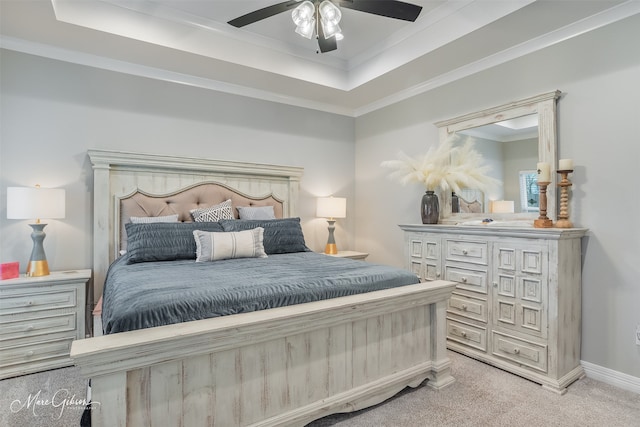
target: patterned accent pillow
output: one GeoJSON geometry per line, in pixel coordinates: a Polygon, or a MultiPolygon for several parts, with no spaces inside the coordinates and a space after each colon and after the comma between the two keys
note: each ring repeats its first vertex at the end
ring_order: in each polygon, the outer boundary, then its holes
{"type": "Polygon", "coordinates": [[[193,234],[196,244],[196,262],[203,262],[239,258],[266,258],[267,256],[264,250],[263,243],[263,228],[258,227],[254,229],[237,232],[207,232],[199,230],[194,230],[193,234]]]}
{"type": "Polygon", "coordinates": [[[232,208],[232,203],[230,199],[229,199],[219,204],[212,206],[208,208],[200,209],[194,209],[190,211],[194,221],[197,222],[216,222],[222,219],[234,219],[232,208]]]}
{"type": "Polygon", "coordinates": [[[144,223],[173,223],[178,222],[178,213],[173,215],[161,216],[139,217],[130,217],[130,221],[135,224],[144,223]]]}
{"type": "Polygon", "coordinates": [[[259,207],[237,207],[239,214],[239,219],[254,220],[264,220],[275,219],[275,215],[273,206],[261,206],[259,207]]]}

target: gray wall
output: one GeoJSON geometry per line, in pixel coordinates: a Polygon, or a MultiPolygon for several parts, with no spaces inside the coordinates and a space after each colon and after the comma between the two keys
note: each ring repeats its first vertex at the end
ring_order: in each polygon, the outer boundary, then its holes
{"type": "MultiPolygon", "coordinates": [[[[313,250],[323,250],[327,240],[327,222],[315,217],[315,197],[333,194],[348,198],[348,216],[354,205],[354,120],[350,118],[116,73],[4,50],[1,54],[1,86],[0,201],[0,262],[19,261],[23,272],[31,252],[29,221],[6,220],[6,186],[41,186],[66,188],[67,214],[64,220],[48,221],[45,249],[51,269],[90,268],[92,263],[92,170],[86,154],[87,149],[108,149],[299,166],[304,167],[301,189],[300,213],[307,243],[313,250]]],[[[336,222],[336,241],[345,249],[352,247],[353,216],[336,222]]]]}
{"type": "Polygon", "coordinates": [[[433,122],[557,89],[566,93],[558,104],[559,158],[573,158],[575,163],[570,213],[575,224],[591,229],[583,244],[583,327],[582,360],[640,378],[640,346],[635,346],[634,331],[640,320],[640,233],[637,168],[640,164],[640,48],[640,15],[513,61],[356,119],[356,188],[357,200],[356,247],[371,252],[370,260],[403,266],[402,234],[397,223],[420,223],[419,202],[423,189],[416,185],[404,187],[386,177],[388,171],[378,167],[382,161],[395,158],[399,149],[410,155],[424,152],[439,138],[433,122]]]}

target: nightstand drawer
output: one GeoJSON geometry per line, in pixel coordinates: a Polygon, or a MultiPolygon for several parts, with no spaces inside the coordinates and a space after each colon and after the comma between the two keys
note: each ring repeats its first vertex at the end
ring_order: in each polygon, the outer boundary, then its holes
{"type": "Polygon", "coordinates": [[[0,313],[3,315],[19,313],[27,313],[42,310],[49,310],[63,308],[74,308],[77,304],[77,296],[76,289],[57,289],[53,288],[49,290],[40,289],[36,292],[29,293],[24,291],[18,294],[14,289],[13,293],[7,292],[2,294],[0,301],[0,313]]]}
{"type": "Polygon", "coordinates": [[[64,358],[69,359],[70,346],[74,338],[66,337],[55,340],[35,343],[22,346],[16,346],[6,349],[0,350],[0,366],[5,367],[50,359],[64,358]]]}
{"type": "Polygon", "coordinates": [[[493,334],[493,346],[492,350],[493,354],[502,358],[507,359],[520,365],[526,366],[543,372],[547,372],[547,347],[538,344],[494,331],[493,334]]]}
{"type": "Polygon", "coordinates": [[[6,322],[0,322],[0,348],[13,345],[12,343],[16,340],[47,334],[52,334],[62,332],[73,332],[72,336],[76,336],[76,313],[63,313],[45,317],[33,318],[25,320],[6,322]]]}

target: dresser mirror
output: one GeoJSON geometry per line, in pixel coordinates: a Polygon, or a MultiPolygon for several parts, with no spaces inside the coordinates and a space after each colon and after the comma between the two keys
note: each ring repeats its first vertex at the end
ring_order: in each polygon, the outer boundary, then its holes
{"type": "Polygon", "coordinates": [[[471,138],[474,142],[474,149],[484,156],[485,161],[491,168],[489,175],[500,181],[502,185],[485,192],[473,188],[462,189],[462,194],[440,193],[440,222],[449,224],[488,218],[496,220],[532,220],[538,217],[538,194],[536,168],[538,162],[547,162],[552,166],[551,182],[547,189],[547,216],[551,219],[556,220],[556,187],[557,177],[555,173],[557,161],[556,112],[556,101],[561,95],[561,91],[554,91],[443,121],[435,123],[439,130],[440,144],[454,137],[454,144],[463,144],[471,138]]]}

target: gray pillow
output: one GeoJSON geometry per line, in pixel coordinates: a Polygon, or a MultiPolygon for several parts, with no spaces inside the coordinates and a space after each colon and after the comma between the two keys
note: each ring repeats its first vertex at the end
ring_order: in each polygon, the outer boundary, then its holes
{"type": "Polygon", "coordinates": [[[183,259],[196,259],[196,245],[193,235],[193,230],[214,231],[223,232],[222,226],[217,222],[183,223],[174,223],[126,224],[125,228],[127,235],[127,264],[154,261],[167,261],[183,259]]]}
{"type": "Polygon", "coordinates": [[[239,219],[256,220],[263,220],[276,219],[273,206],[260,206],[258,207],[237,207],[239,214],[239,219]]]}
{"type": "Polygon", "coordinates": [[[300,223],[300,218],[287,218],[283,219],[259,220],[221,220],[220,223],[225,231],[240,231],[253,229],[259,227],[264,228],[263,239],[265,252],[269,255],[274,254],[301,252],[311,251],[306,246],[300,223]]]}

